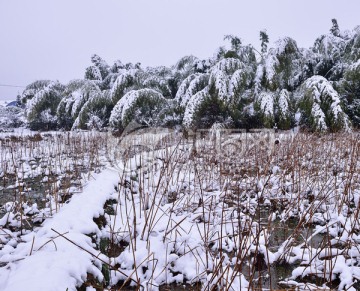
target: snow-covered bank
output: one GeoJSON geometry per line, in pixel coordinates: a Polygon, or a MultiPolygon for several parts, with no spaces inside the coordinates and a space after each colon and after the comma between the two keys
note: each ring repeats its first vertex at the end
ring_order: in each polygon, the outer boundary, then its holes
{"type": "Polygon", "coordinates": [[[35,290],[74,290],[86,280],[88,272],[102,280],[102,275],[99,269],[94,266],[100,264],[94,257],[99,255],[99,251],[95,249],[90,237],[85,234],[98,233],[99,229],[92,219],[104,213],[103,205],[113,191],[119,176],[118,172],[108,169],[99,174],[95,174],[82,193],[74,195],[69,204],[63,206],[60,211],[46,221],[36,231],[22,237],[24,241],[15,248],[7,246],[0,251],[0,263],[7,263],[6,267],[0,268],[0,290],[35,290]],[[70,242],[56,234],[53,229],[62,234],[74,243],[70,242]],[[78,247],[78,245],[90,252],[93,256],[78,247]]]}

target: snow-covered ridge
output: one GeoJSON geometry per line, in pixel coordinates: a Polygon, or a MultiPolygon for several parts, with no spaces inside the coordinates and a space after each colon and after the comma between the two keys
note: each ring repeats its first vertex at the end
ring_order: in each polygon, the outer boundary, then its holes
{"type": "MultiPolygon", "coordinates": [[[[95,258],[100,254],[94,247],[88,234],[93,233],[99,234],[99,230],[92,218],[103,214],[103,206],[110,194],[114,192],[114,184],[119,174],[113,170],[106,170],[99,174],[94,176],[82,193],[73,196],[70,203],[66,205],[57,213],[34,232],[22,237],[23,242],[17,245],[16,249],[9,247],[0,250],[0,263],[6,263],[10,268],[2,268],[0,272],[0,290],[74,290],[86,280],[88,272],[101,279],[103,276],[99,269],[101,262],[95,258]],[[62,234],[73,243],[59,236],[56,232],[62,234]],[[87,251],[81,250],[79,246],[87,251]]],[[[99,259],[105,259],[101,255],[99,259]]]]}

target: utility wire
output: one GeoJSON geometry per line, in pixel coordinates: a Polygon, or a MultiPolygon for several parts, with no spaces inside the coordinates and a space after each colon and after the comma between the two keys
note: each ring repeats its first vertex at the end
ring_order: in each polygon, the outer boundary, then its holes
{"type": "Polygon", "coordinates": [[[25,88],[26,86],[15,85],[1,84],[0,83],[0,87],[8,87],[21,88],[25,88]]]}

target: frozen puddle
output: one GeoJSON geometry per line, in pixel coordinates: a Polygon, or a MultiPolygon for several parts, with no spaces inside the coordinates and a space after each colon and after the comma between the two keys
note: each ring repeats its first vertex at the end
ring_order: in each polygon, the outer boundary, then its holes
{"type": "Polygon", "coordinates": [[[100,261],[93,257],[99,255],[99,251],[95,249],[90,237],[85,234],[99,233],[98,227],[92,219],[104,213],[103,206],[110,194],[114,192],[114,186],[118,180],[119,173],[109,168],[98,174],[93,176],[96,180],[91,180],[84,188],[82,193],[74,195],[69,204],[64,205],[60,211],[51,218],[47,219],[36,231],[22,237],[24,242],[18,244],[16,248],[6,245],[0,252],[0,275],[0,290],[7,290],[74,290],[86,280],[87,273],[91,273],[97,277],[102,278],[100,261]],[[72,242],[60,236],[56,232],[62,234],[72,242]],[[95,266],[100,265],[100,269],[95,266]]]}

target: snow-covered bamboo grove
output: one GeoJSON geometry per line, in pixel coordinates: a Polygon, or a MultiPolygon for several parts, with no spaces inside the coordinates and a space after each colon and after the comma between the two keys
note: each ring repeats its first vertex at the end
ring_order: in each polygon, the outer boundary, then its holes
{"type": "Polygon", "coordinates": [[[271,128],[275,126],[286,131],[297,126],[314,131],[348,131],[360,125],[360,92],[359,88],[360,68],[360,27],[349,30],[341,30],[334,18],[333,25],[328,32],[318,37],[310,48],[299,48],[295,39],[288,37],[276,40],[269,46],[269,37],[265,31],[260,32],[261,53],[250,44],[243,44],[238,36],[226,36],[224,45],[217,49],[212,56],[202,59],[190,55],[182,58],[173,66],[143,67],[138,63],[130,63],[124,64],[119,60],[110,65],[98,55],[91,56],[91,65],[85,69],[85,78],[72,80],[67,84],[62,84],[57,81],[40,80],[28,85],[18,97],[18,105],[23,109],[25,118],[15,118],[14,114],[0,110],[1,121],[0,126],[10,123],[17,126],[24,123],[33,130],[76,129],[101,129],[110,127],[114,131],[122,131],[132,121],[148,126],[164,126],[168,127],[181,126],[187,129],[202,128],[210,128],[214,122],[220,122],[232,128],[271,128]]]}

